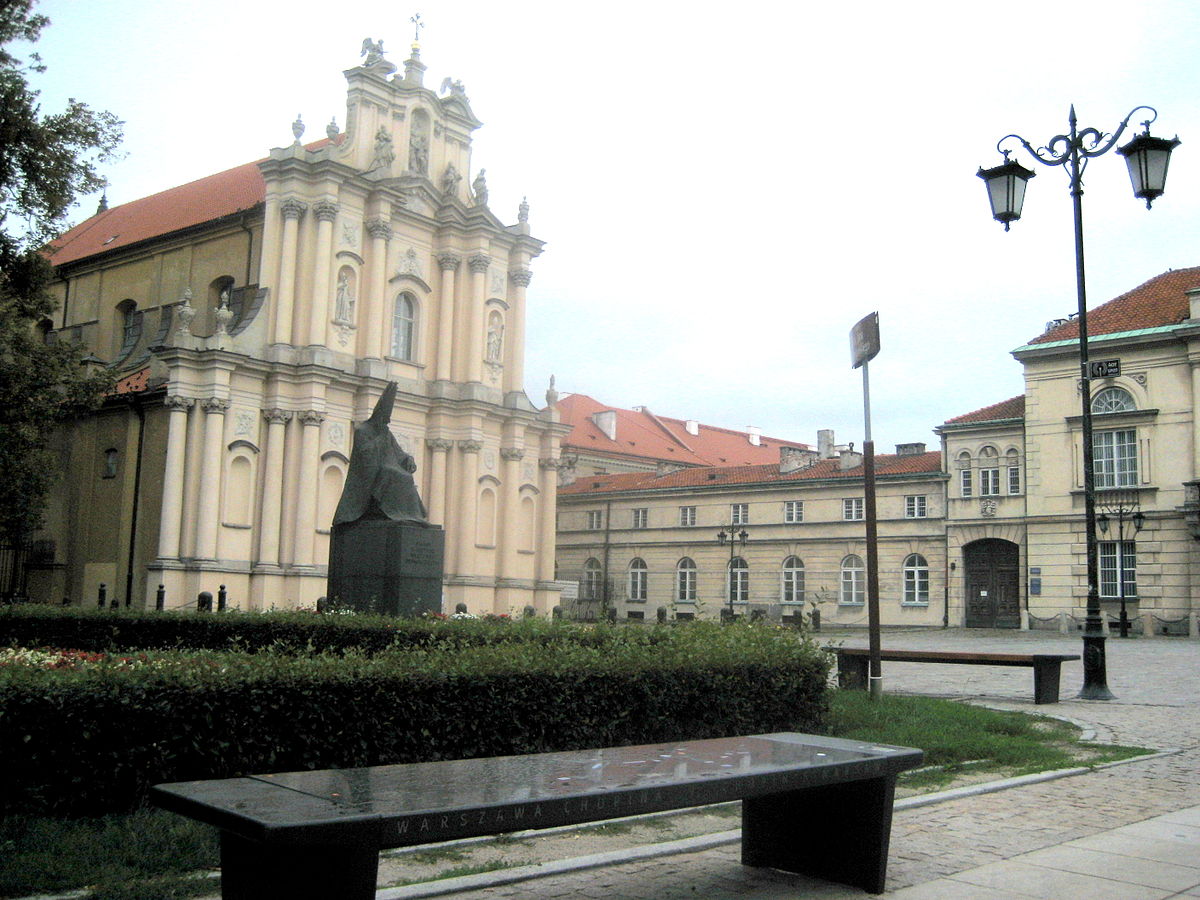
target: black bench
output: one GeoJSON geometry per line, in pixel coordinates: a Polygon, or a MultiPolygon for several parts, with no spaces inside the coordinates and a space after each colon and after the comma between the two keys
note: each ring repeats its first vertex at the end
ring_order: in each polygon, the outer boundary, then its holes
{"type": "MultiPolygon", "coordinates": [[[[1080,655],[1064,654],[1028,654],[981,652],[907,650],[881,650],[880,659],[886,661],[976,665],[1031,667],[1034,671],[1034,704],[1055,703],[1059,701],[1061,662],[1080,659],[1080,655]]],[[[864,688],[868,681],[869,649],[839,648],[837,652],[838,660],[839,685],[844,688],[864,688]]]]}
{"type": "Polygon", "coordinates": [[[370,900],[375,894],[380,850],[460,838],[574,824],[742,799],[742,863],[753,866],[767,866],[858,886],[876,894],[884,890],[896,774],[921,764],[922,751],[804,734],[783,733],[603,749],[269,775],[157,785],[150,793],[155,804],[221,829],[222,897],[226,900],[329,900],[370,900]]]}

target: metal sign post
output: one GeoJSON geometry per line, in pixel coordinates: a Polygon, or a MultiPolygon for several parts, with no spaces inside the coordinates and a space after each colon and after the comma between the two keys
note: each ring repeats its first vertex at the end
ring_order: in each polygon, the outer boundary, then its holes
{"type": "Polygon", "coordinates": [[[864,474],[864,505],[867,551],[867,596],[869,639],[869,694],[873,700],[883,695],[880,636],[877,521],[874,456],[874,446],[871,429],[868,362],[878,354],[880,347],[878,312],[874,312],[860,320],[852,329],[850,334],[853,368],[863,368],[864,424],[863,466],[864,474]]]}

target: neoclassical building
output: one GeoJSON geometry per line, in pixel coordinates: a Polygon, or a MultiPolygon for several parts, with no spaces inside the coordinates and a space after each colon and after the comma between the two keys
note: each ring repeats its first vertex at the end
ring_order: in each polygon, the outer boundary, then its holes
{"type": "Polygon", "coordinates": [[[92,604],[104,584],[107,597],[136,606],[153,605],[161,585],[169,608],[194,605],[198,592],[225,589],[231,605],[248,608],[311,606],[324,593],[330,523],[345,477],[354,423],[367,417],[389,380],[400,385],[390,427],[419,465],[416,477],[432,521],[446,528],[445,607],[464,601],[472,611],[544,610],[558,602],[552,576],[559,439],[566,431],[553,408],[536,409],[524,392],[526,289],[543,243],[531,235],[524,202],[514,224],[505,224],[490,210],[484,169],[472,169],[471,135],[480,126],[461,83],[447,80],[441,93],[426,88],[417,45],[400,73],[370,41],[362,64],[349,70],[345,129],[331,121],[322,140],[303,144],[304,123],[293,122],[294,142],[260,160],[130,203],[101,210],[54,243],[59,312],[42,326],[48,340],[77,340],[122,376],[117,393],[100,412],[58,434],[62,477],[34,552],[31,593],[43,600],[92,604]]]}

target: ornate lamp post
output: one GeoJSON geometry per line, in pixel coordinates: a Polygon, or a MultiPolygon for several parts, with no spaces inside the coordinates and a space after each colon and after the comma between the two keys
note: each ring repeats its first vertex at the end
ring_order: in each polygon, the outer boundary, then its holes
{"type": "Polygon", "coordinates": [[[1036,149],[1020,135],[1008,134],[996,144],[1004,159],[1003,164],[976,174],[986,182],[994,218],[1004,224],[1007,232],[1011,223],[1020,218],[1026,185],[1035,173],[1008,158],[1011,151],[1000,146],[1014,138],[1035,161],[1047,166],[1062,166],[1068,174],[1073,207],[1081,379],[1086,550],[1087,560],[1087,615],[1083,640],[1084,683],[1079,696],[1084,699],[1112,699],[1106,683],[1105,641],[1103,636],[1099,600],[1093,439],[1082,217],[1082,174],[1089,160],[1113,149],[1136,112],[1147,110],[1151,117],[1141,123],[1146,131],[1116,151],[1126,158],[1135,197],[1146,200],[1147,208],[1163,193],[1170,153],[1181,141],[1151,137],[1148,126],[1158,117],[1155,109],[1141,105],[1130,112],[1110,136],[1090,127],[1079,131],[1074,106],[1070,107],[1068,133],[1054,136],[1046,146],[1036,149]]]}
{"type": "MultiPolygon", "coordinates": [[[[1138,501],[1135,493],[1129,498],[1122,496],[1104,497],[1101,503],[1104,510],[1097,519],[1097,524],[1101,533],[1107,535],[1110,522],[1110,514],[1117,518],[1117,539],[1114,556],[1118,595],[1120,604],[1119,623],[1119,632],[1122,639],[1129,636],[1130,624],[1127,613],[1126,598],[1126,560],[1124,524],[1128,518],[1134,528],[1131,536],[1131,543],[1144,526],[1145,516],[1138,507],[1138,501]]],[[[1136,561],[1136,550],[1133,558],[1136,561]]]]}
{"type": "Polygon", "coordinates": [[[728,543],[730,550],[730,558],[726,576],[728,599],[728,606],[725,615],[729,622],[734,621],[734,575],[733,564],[735,557],[735,549],[739,545],[744,549],[748,540],[748,532],[743,528],[739,531],[735,523],[722,527],[717,536],[718,544],[722,546],[728,543]]]}

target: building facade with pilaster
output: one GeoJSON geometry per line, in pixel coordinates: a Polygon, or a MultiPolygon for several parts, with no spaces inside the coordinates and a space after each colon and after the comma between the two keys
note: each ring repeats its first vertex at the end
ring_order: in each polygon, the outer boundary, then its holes
{"type": "Polygon", "coordinates": [[[565,431],[552,407],[537,409],[524,392],[526,290],[543,243],[531,235],[525,203],[507,225],[490,210],[484,170],[471,175],[471,136],[479,126],[462,84],[448,80],[440,93],[427,89],[417,48],[398,73],[373,42],[362,65],[344,72],[348,85],[345,129],[331,121],[322,140],[303,144],[304,123],[293,122],[294,142],[259,160],[144,199],[102,210],[65,234],[52,248],[61,308],[42,326],[48,340],[79,340],[123,377],[106,407],[57,435],[62,472],[31,562],[30,593],[39,599],[91,604],[103,583],[108,597],[128,606],[153,606],[161,584],[168,609],[194,605],[198,592],[225,589],[232,605],[248,609],[311,607],[324,593],[330,525],[346,473],[354,423],[366,419],[389,380],[399,384],[391,427],[401,446],[417,460],[417,484],[432,521],[446,529],[444,609],[464,601],[474,613],[555,606],[553,558],[559,440],[565,431]]]}

